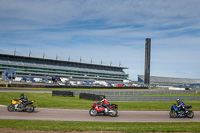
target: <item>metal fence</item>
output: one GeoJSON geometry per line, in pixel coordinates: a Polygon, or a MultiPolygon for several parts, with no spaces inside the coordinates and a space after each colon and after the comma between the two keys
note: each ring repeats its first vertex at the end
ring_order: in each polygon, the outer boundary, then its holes
{"type": "Polygon", "coordinates": [[[176,91],[153,91],[155,90],[149,91],[114,91],[116,90],[110,91],[83,91],[82,91],[75,90],[71,92],[74,92],[74,95],[79,95],[81,93],[87,93],[99,95],[114,96],[127,96],[142,95],[151,95],[166,94],[196,94],[197,92],[197,90],[192,90],[176,91]]]}
{"type": "Polygon", "coordinates": [[[111,101],[174,101],[178,98],[185,101],[192,100],[200,100],[200,96],[178,96],[180,94],[195,94],[199,92],[197,90],[193,90],[177,91],[153,91],[155,90],[149,91],[80,91],[74,90],[74,95],[79,95],[81,93],[86,93],[98,95],[105,95],[108,100],[111,101]],[[176,94],[177,96],[142,96],[145,95],[158,95],[160,94],[176,94]]]}
{"type": "Polygon", "coordinates": [[[198,100],[200,100],[200,96],[107,96],[107,99],[110,101],[176,101],[177,98],[179,98],[183,101],[198,100]]]}

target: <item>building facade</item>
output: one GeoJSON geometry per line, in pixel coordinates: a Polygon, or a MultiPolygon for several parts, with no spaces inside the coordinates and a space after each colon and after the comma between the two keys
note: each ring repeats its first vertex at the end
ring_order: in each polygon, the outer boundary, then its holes
{"type": "MultiPolygon", "coordinates": [[[[169,86],[184,87],[190,87],[191,84],[200,84],[200,79],[195,79],[181,78],[167,77],[151,76],[150,80],[150,84],[153,85],[169,86]]],[[[144,75],[138,75],[138,83],[139,83],[143,84],[144,82],[144,75]]]]}
{"type": "Polygon", "coordinates": [[[123,80],[127,80],[128,78],[128,74],[126,74],[123,70],[128,68],[125,67],[111,66],[95,64],[77,62],[67,61],[48,59],[32,57],[20,56],[16,55],[0,54],[0,71],[5,77],[5,70],[7,70],[11,69],[15,71],[15,75],[11,75],[14,77],[19,76],[34,76],[39,77],[37,76],[46,77],[50,77],[54,79],[59,77],[63,77],[71,79],[83,80],[97,80],[123,82],[123,80]]]}

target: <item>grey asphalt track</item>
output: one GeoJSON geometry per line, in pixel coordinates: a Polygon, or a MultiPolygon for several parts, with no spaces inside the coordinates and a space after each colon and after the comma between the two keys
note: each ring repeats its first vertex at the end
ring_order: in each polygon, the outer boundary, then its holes
{"type": "Polygon", "coordinates": [[[118,115],[117,117],[103,116],[93,116],[93,117],[89,115],[89,110],[69,109],[61,109],[41,108],[37,108],[36,107],[35,112],[31,113],[23,112],[8,112],[6,106],[0,106],[0,119],[5,119],[26,120],[35,120],[56,121],[86,121],[107,122],[200,122],[200,111],[194,111],[195,116],[193,117],[195,118],[169,118],[169,111],[122,111],[118,111],[118,115]]]}

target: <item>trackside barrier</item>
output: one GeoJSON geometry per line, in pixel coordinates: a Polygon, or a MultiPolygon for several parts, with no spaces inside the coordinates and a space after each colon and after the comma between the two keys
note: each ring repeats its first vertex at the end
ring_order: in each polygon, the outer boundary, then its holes
{"type": "MultiPolygon", "coordinates": [[[[200,100],[200,96],[178,96],[178,94],[197,94],[198,92],[197,90],[173,91],[157,91],[152,90],[148,91],[73,91],[74,93],[74,95],[79,95],[80,99],[85,96],[83,95],[84,94],[87,96],[84,97],[87,97],[82,99],[86,99],[91,100],[92,95],[89,96],[88,92],[89,93],[95,95],[105,95],[107,100],[112,101],[174,101],[178,98],[182,98],[180,99],[185,101],[192,100],[200,100]],[[177,94],[177,96],[142,96],[143,95],[157,95],[159,94],[177,94]],[[141,96],[139,96],[140,94],[141,96]]],[[[98,100],[100,99],[96,99],[94,100],[98,100]]]]}
{"type": "Polygon", "coordinates": [[[179,98],[183,101],[199,100],[200,100],[200,96],[106,96],[106,98],[110,101],[176,101],[177,98],[179,98]]]}
{"type": "Polygon", "coordinates": [[[73,97],[74,96],[74,92],[62,90],[52,90],[52,96],[60,96],[69,97],[73,97]]]}
{"type": "Polygon", "coordinates": [[[191,90],[175,91],[161,91],[155,90],[143,91],[145,90],[141,91],[136,91],[138,90],[130,91],[116,91],[118,90],[109,91],[105,90],[107,91],[100,90],[88,91],[80,90],[82,91],[76,90],[71,91],[74,92],[74,95],[79,95],[81,93],[87,93],[99,95],[114,96],[130,96],[145,95],[152,95],[167,94],[196,94],[199,92],[196,90],[191,90]]]}
{"type": "Polygon", "coordinates": [[[98,95],[87,93],[80,93],[79,95],[79,99],[83,99],[95,101],[99,101],[101,96],[104,96],[102,95],[98,95]]]}

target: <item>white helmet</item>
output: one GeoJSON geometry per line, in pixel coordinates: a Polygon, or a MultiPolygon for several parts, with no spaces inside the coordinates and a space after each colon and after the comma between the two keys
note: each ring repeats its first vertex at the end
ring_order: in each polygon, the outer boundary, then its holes
{"type": "Polygon", "coordinates": [[[180,101],[179,97],[176,101],[179,102],[180,101]]]}

